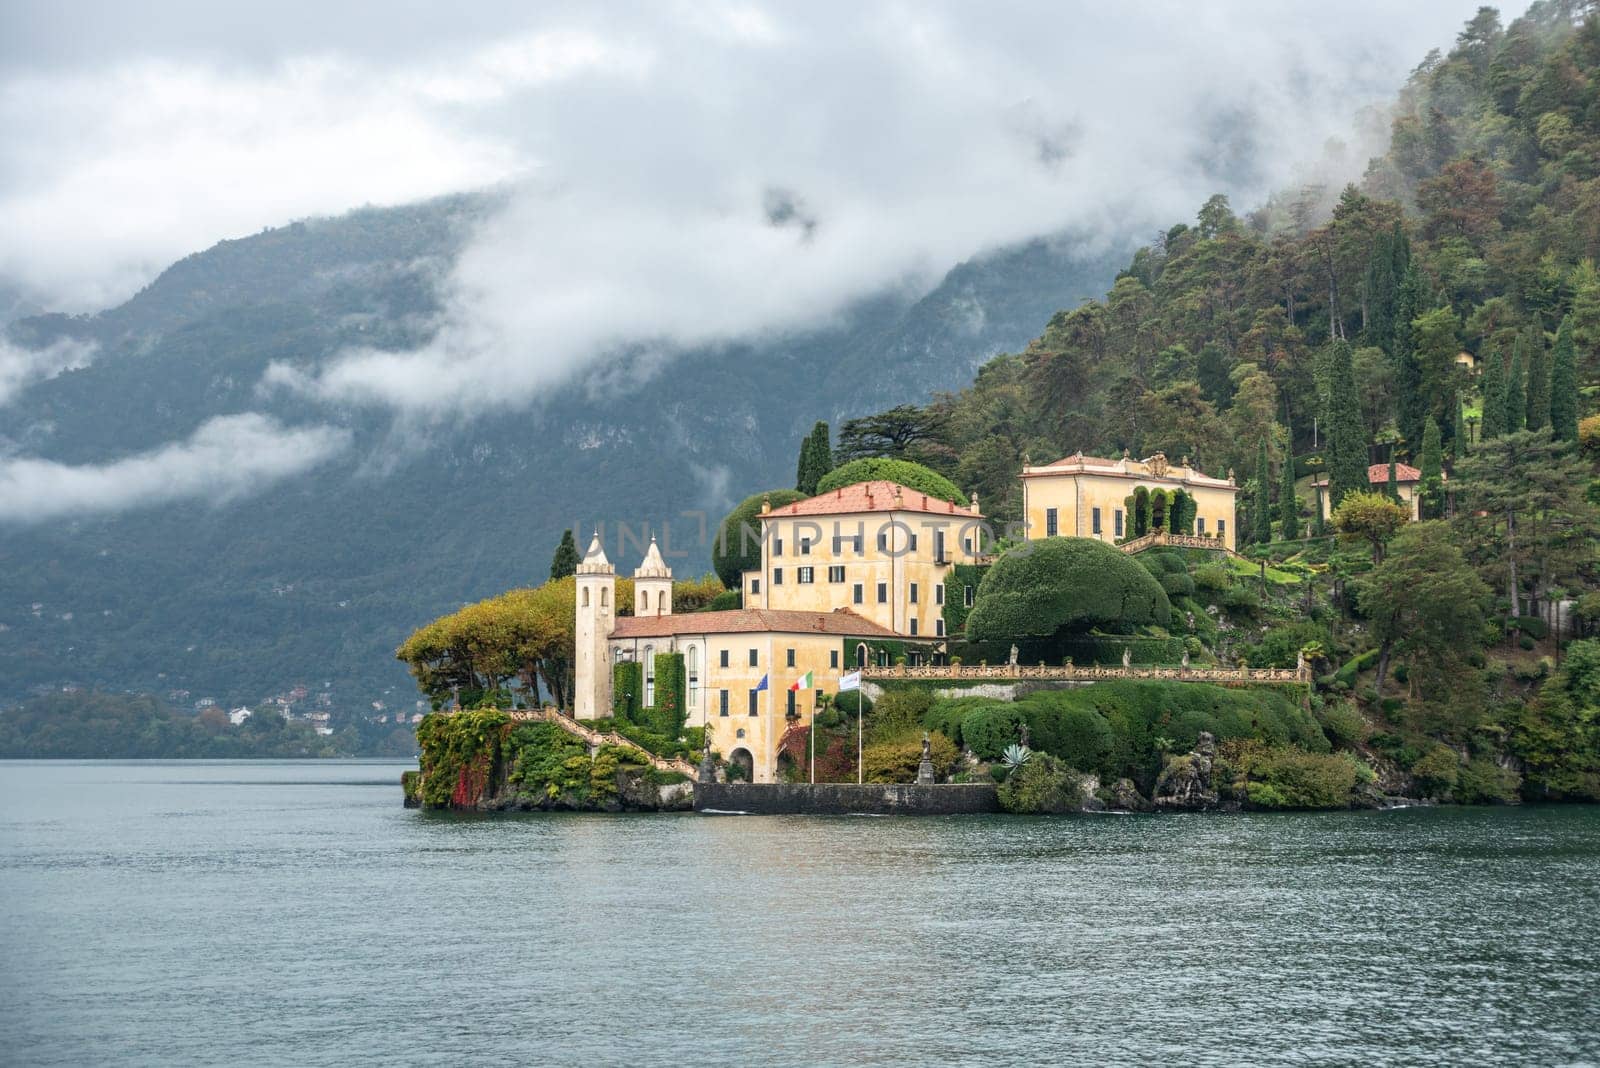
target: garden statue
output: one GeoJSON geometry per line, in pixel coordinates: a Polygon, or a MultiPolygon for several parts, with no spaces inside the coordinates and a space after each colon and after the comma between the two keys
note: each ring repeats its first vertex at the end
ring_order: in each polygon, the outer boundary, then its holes
{"type": "Polygon", "coordinates": [[[1025,720],[1019,722],[1018,726],[1019,734],[1019,743],[1022,748],[1028,749],[1030,740],[1029,729],[1025,720]]]}
{"type": "Polygon", "coordinates": [[[1012,666],[1018,665],[1019,652],[1018,647],[1013,643],[1010,648],[1008,663],[1012,666]]]}
{"type": "Polygon", "coordinates": [[[1131,646],[1124,646],[1122,660],[1122,666],[1125,670],[1131,667],[1131,646]]]}
{"type": "Polygon", "coordinates": [[[922,754],[918,769],[917,778],[917,784],[933,784],[936,778],[933,763],[931,757],[931,744],[930,735],[925,730],[922,742],[922,754]]]}
{"type": "Polygon", "coordinates": [[[1181,667],[1186,670],[1190,667],[1190,656],[1187,647],[1186,647],[1183,652],[1181,659],[1181,667]]]}

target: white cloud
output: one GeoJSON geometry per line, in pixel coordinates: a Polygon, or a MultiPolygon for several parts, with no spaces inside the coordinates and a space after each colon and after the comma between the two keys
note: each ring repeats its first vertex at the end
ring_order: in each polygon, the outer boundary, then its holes
{"type": "MultiPolygon", "coordinates": [[[[885,286],[923,287],[956,262],[1007,243],[1068,228],[1117,239],[1188,217],[1209,192],[1227,190],[1241,208],[1295,176],[1295,166],[1320,158],[1329,135],[1348,136],[1356,108],[1387,99],[1427,48],[1448,42],[1475,0],[1406,5],[1357,0],[1333,20],[1317,6],[1243,0],[1225,5],[885,5],[673,4],[633,8],[541,5],[534,27],[516,7],[472,41],[407,39],[403,12],[364,49],[335,16],[329,45],[280,43],[272,57],[231,65],[136,55],[67,73],[37,70],[0,82],[0,131],[15,158],[0,169],[0,230],[21,236],[0,252],[0,272],[81,302],[115,297],[182,252],[292,216],[509,180],[517,193],[458,263],[436,340],[414,353],[353,351],[321,366],[275,367],[266,382],[338,403],[372,403],[435,415],[490,404],[524,406],[570,375],[616,364],[617,351],[654,353],[812,327],[885,286]]],[[[1365,163],[1358,150],[1347,157],[1348,178],[1365,163]]]]}
{"type": "Polygon", "coordinates": [[[93,360],[98,347],[96,343],[68,338],[60,338],[43,349],[28,349],[13,345],[0,338],[0,407],[4,407],[27,387],[37,382],[47,380],[66,371],[86,366],[93,360]]]}
{"type": "Polygon", "coordinates": [[[328,426],[286,428],[271,418],[253,412],[213,418],[199,427],[187,440],[104,464],[72,465],[32,458],[0,459],[0,522],[25,524],[200,499],[221,503],[252,493],[271,483],[314,467],[349,447],[349,432],[328,426]]]}

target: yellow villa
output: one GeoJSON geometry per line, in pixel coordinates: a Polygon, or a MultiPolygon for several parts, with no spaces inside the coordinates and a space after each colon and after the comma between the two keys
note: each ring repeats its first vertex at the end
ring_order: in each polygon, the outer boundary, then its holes
{"type": "MultiPolygon", "coordinates": [[[[1396,483],[1395,490],[1402,506],[1408,510],[1412,521],[1420,520],[1420,496],[1421,474],[1419,469],[1405,463],[1396,463],[1396,483]]],[[[1369,466],[1367,474],[1369,484],[1373,492],[1385,492],[1388,488],[1389,464],[1375,464],[1369,466]]],[[[1327,476],[1319,476],[1313,483],[1325,521],[1331,513],[1329,502],[1328,481],[1327,476]]]]}
{"type": "Polygon", "coordinates": [[[957,562],[973,562],[983,546],[977,505],[957,506],[888,481],[858,484],[779,508],[765,507],[760,518],[761,565],[744,574],[741,610],[672,614],[672,574],[653,539],[634,575],[633,616],[617,616],[615,572],[596,534],[577,569],[575,717],[594,720],[612,714],[614,665],[627,661],[638,664],[643,693],[626,696],[644,706],[654,705],[658,654],[683,656],[685,722],[706,728],[714,748],[742,767],[753,782],[772,782],[778,777],[779,743],[790,727],[808,725],[822,694],[837,691],[840,675],[870,663],[887,666],[893,649],[915,662],[942,648],[947,576],[957,562]]]}
{"type": "Polygon", "coordinates": [[[1231,470],[1226,480],[1206,475],[1185,459],[1174,465],[1160,452],[1143,460],[1099,458],[1076,453],[1048,465],[1030,465],[1024,460],[1022,479],[1026,538],[1074,536],[1117,542],[1131,535],[1132,522],[1126,514],[1126,500],[1138,486],[1169,491],[1183,489],[1196,501],[1195,534],[1215,539],[1228,549],[1235,549],[1235,505],[1239,490],[1231,470]]]}

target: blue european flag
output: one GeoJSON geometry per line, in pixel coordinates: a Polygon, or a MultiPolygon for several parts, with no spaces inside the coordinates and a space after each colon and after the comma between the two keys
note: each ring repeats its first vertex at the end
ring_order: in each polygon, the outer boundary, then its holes
{"type": "Polygon", "coordinates": [[[763,677],[758,685],[753,692],[759,692],[768,690],[768,684],[769,680],[767,675],[763,675],[763,677]]]}

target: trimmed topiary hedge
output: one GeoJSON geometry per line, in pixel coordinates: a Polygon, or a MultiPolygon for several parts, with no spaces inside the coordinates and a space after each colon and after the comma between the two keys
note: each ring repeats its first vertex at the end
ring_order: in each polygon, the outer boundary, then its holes
{"type": "Polygon", "coordinates": [[[969,500],[956,485],[944,476],[922,465],[909,461],[886,458],[866,458],[852,461],[834,469],[817,482],[817,497],[845,486],[869,481],[887,480],[939,499],[962,505],[968,504],[969,500]]]}
{"type": "Polygon", "coordinates": [[[1171,622],[1169,598],[1149,571],[1112,546],[1093,539],[1057,537],[1034,541],[999,558],[984,579],[967,622],[968,638],[979,641],[1009,641],[1024,637],[1048,637],[1065,628],[1084,629],[1103,623],[1128,627],[1155,624],[1165,626],[1171,622]]]}
{"type": "Polygon", "coordinates": [[[613,665],[613,693],[612,718],[634,721],[635,710],[643,706],[644,688],[642,665],[633,661],[620,661],[613,665]]]}
{"type": "Polygon", "coordinates": [[[725,587],[730,590],[739,590],[742,585],[742,571],[759,569],[761,561],[761,524],[759,519],[764,501],[769,499],[773,508],[804,499],[804,495],[792,489],[776,489],[748,496],[728,514],[719,525],[713,541],[711,554],[713,568],[725,587]]]}

